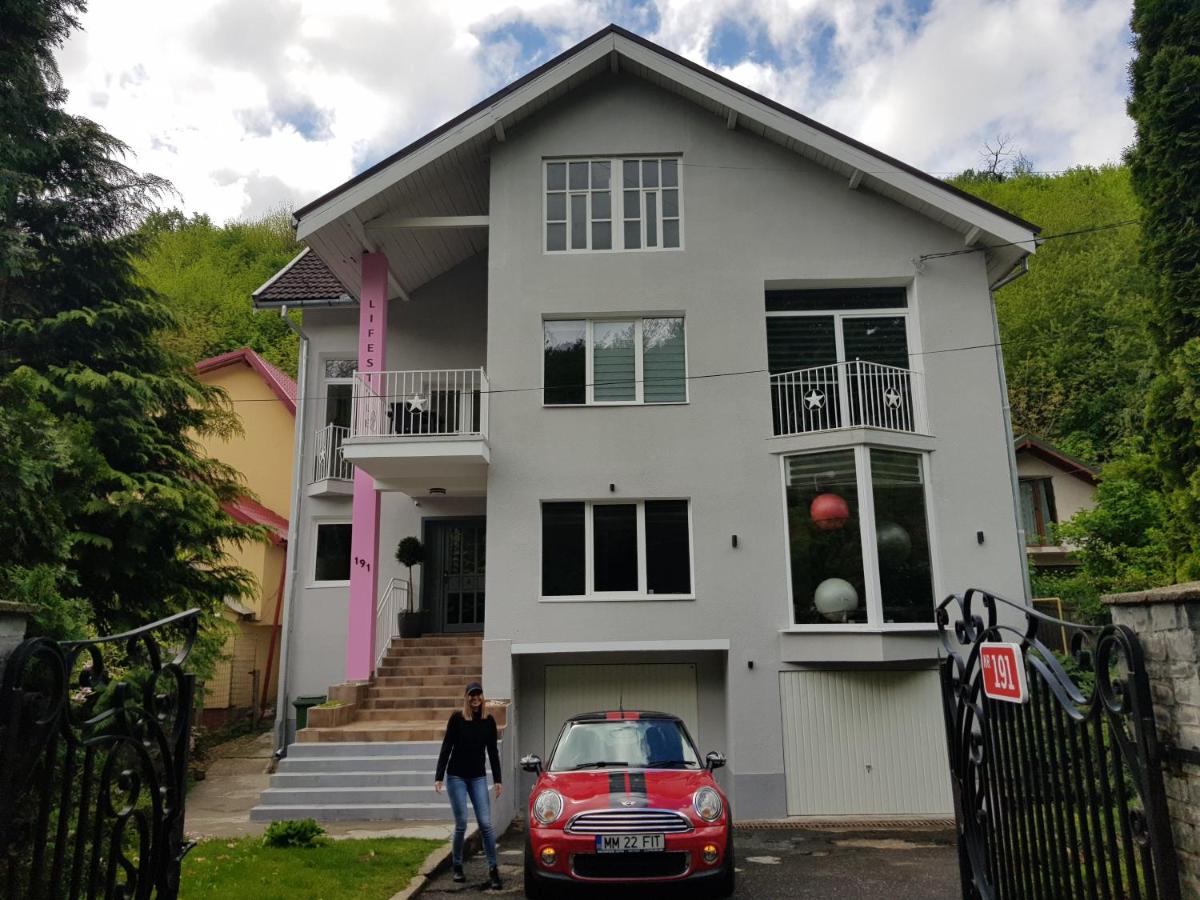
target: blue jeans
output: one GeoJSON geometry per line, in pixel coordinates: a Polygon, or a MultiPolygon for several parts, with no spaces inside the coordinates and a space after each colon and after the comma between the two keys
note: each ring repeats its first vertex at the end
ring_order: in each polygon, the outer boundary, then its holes
{"type": "Polygon", "coordinates": [[[467,825],[467,803],[469,795],[482,836],[486,858],[490,868],[497,867],[496,842],[495,835],[491,820],[487,780],[485,776],[469,779],[447,774],[446,781],[446,788],[452,808],[455,824],[452,847],[452,863],[457,866],[462,865],[464,837],[467,825]]]}

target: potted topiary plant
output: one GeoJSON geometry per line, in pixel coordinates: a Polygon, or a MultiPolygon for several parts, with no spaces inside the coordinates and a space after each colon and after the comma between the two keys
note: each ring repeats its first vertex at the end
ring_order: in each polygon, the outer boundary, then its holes
{"type": "Polygon", "coordinates": [[[423,544],[417,537],[409,536],[401,540],[397,548],[395,557],[398,562],[407,567],[408,573],[408,595],[406,609],[399,614],[399,631],[402,638],[420,637],[423,632],[423,611],[418,608],[412,581],[412,567],[423,563],[425,552],[423,544]]]}

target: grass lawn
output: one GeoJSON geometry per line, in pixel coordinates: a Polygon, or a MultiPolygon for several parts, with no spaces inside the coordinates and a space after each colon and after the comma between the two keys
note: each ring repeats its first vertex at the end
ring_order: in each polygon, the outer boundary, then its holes
{"type": "Polygon", "coordinates": [[[428,854],[440,845],[438,841],[406,838],[389,838],[331,841],[314,848],[265,848],[259,838],[212,839],[199,842],[183,860],[181,900],[206,900],[212,898],[251,898],[255,900],[340,900],[347,897],[357,900],[385,900],[406,886],[428,854]]]}

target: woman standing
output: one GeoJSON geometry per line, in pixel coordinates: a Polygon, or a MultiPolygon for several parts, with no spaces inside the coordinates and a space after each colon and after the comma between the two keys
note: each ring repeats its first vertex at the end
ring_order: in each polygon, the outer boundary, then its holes
{"type": "Polygon", "coordinates": [[[496,799],[502,794],[501,770],[497,742],[497,726],[494,718],[487,712],[482,687],[477,681],[466,685],[463,710],[454,712],[449,719],[438,760],[435,779],[435,791],[442,792],[444,778],[455,821],[452,849],[453,877],[454,882],[464,882],[463,861],[463,846],[467,820],[467,804],[469,796],[478,823],[489,868],[490,888],[502,889],[498,871],[495,834],[492,826],[484,763],[485,750],[491,766],[496,799]]]}

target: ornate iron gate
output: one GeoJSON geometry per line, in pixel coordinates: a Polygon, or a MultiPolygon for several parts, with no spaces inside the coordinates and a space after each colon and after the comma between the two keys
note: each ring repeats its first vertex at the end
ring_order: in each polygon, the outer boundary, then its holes
{"type": "Polygon", "coordinates": [[[198,630],[198,611],[191,610],[124,634],[95,640],[60,644],[42,637],[23,642],[6,662],[0,697],[0,896],[7,900],[51,898],[175,898],[178,892],[180,863],[187,848],[182,835],[194,676],[182,670],[198,630]]]}
{"type": "Polygon", "coordinates": [[[940,672],[956,812],[963,897],[972,900],[1072,900],[1076,898],[1180,900],[1178,874],[1162,778],[1161,758],[1141,646],[1133,632],[1122,626],[1089,627],[1063,621],[975,589],[941,602],[936,617],[945,655],[940,672]],[[1021,704],[995,700],[984,695],[980,645],[996,641],[1022,644],[1029,699],[1021,704]],[[1070,653],[1058,657],[1045,645],[1053,633],[1055,643],[1065,634],[1070,653]]]}

